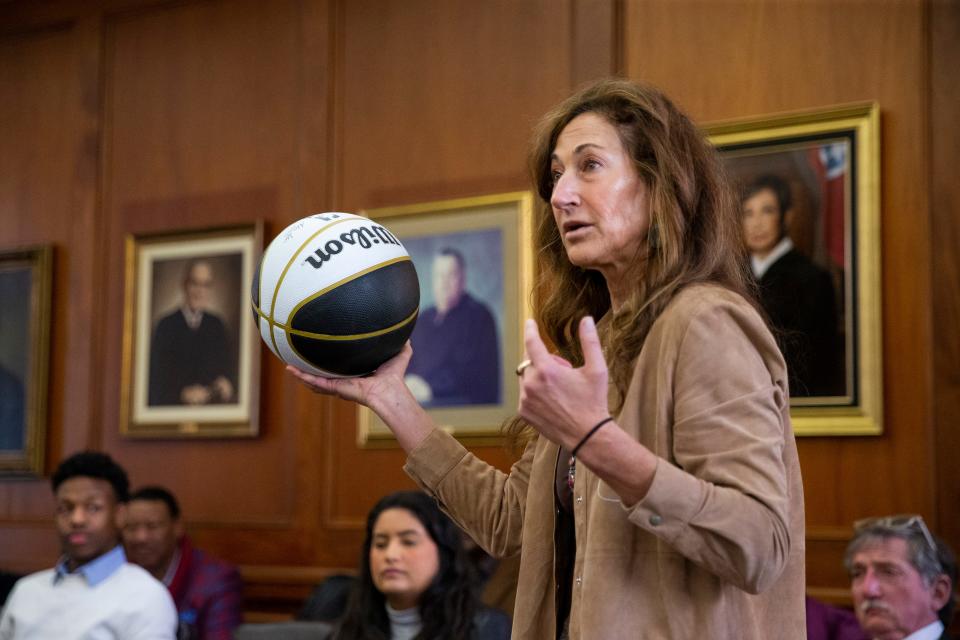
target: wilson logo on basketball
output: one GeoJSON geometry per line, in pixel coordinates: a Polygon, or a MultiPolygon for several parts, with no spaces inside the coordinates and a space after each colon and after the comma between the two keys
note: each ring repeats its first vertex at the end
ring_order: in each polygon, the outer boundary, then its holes
{"type": "Polygon", "coordinates": [[[352,246],[358,246],[363,249],[369,249],[375,245],[384,244],[401,245],[400,241],[384,227],[377,225],[373,225],[365,227],[360,227],[340,234],[339,240],[333,239],[326,242],[323,246],[316,249],[312,255],[306,257],[306,262],[318,270],[323,264],[344,250],[344,244],[352,246]]]}

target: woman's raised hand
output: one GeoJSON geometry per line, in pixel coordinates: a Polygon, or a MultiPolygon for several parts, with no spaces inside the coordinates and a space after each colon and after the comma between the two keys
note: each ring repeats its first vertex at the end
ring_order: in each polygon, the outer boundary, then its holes
{"type": "Polygon", "coordinates": [[[532,364],[523,369],[520,378],[520,391],[519,414],[548,439],[571,450],[592,426],[609,415],[607,396],[608,390],[608,371],[599,337],[592,317],[586,316],[579,323],[579,337],[584,357],[584,366],[576,368],[558,356],[550,353],[541,339],[535,321],[527,319],[524,329],[524,339],[527,356],[532,364]]]}

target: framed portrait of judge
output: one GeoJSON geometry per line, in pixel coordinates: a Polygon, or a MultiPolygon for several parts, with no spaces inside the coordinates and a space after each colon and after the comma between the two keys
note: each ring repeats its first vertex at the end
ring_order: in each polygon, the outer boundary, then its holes
{"type": "MultiPolygon", "coordinates": [[[[437,423],[463,441],[480,442],[496,439],[502,422],[516,411],[518,390],[513,369],[522,356],[522,322],[530,314],[529,301],[532,261],[530,250],[531,194],[519,192],[364,211],[363,215],[382,223],[404,244],[416,268],[421,292],[420,312],[411,338],[413,354],[404,378],[409,389],[437,423]]],[[[393,435],[372,411],[360,407],[358,442],[363,446],[392,445],[393,435]]]]}
{"type": "Polygon", "coordinates": [[[44,469],[44,451],[47,429],[47,392],[53,247],[47,245],[0,250],[0,369],[0,475],[42,476],[44,469]]]}
{"type": "Polygon", "coordinates": [[[250,436],[258,434],[259,398],[259,345],[248,306],[249,288],[262,247],[262,227],[260,223],[235,227],[133,236],[127,238],[121,405],[121,433],[135,437],[205,437],[250,436]]]}
{"type": "Polygon", "coordinates": [[[819,110],[716,123],[705,126],[711,141],[716,145],[737,193],[743,237],[761,304],[771,324],[787,364],[793,424],[797,435],[861,435],[882,433],[882,363],[880,306],[879,107],[873,102],[819,110]]]}

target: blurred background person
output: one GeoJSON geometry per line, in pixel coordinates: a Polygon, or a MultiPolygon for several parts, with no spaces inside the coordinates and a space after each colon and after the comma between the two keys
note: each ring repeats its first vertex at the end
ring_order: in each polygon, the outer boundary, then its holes
{"type": "Polygon", "coordinates": [[[234,566],[211,557],[202,551],[192,546],[183,526],[179,504],[171,492],[160,486],[148,486],[138,490],[130,498],[125,526],[122,532],[123,541],[129,560],[142,567],[168,588],[178,610],[180,633],[179,640],[231,640],[233,630],[240,624],[242,616],[242,579],[234,566]]]}
{"type": "Polygon", "coordinates": [[[759,176],[746,185],[741,196],[743,234],[750,256],[752,272],[758,283],[760,302],[778,333],[778,337],[788,369],[791,397],[843,395],[843,351],[838,331],[837,303],[830,274],[797,250],[788,234],[787,221],[791,212],[792,198],[789,185],[779,176],[768,174],[759,176]]]}
{"type": "Polygon", "coordinates": [[[350,594],[356,582],[356,577],[348,574],[334,574],[326,578],[315,587],[297,616],[297,620],[336,623],[341,619],[346,609],[350,594]]]}
{"type": "Polygon", "coordinates": [[[17,582],[0,616],[0,639],[89,640],[95,638],[140,638],[154,640],[174,640],[177,627],[176,609],[168,592],[143,569],[127,562],[120,540],[120,531],[125,521],[129,486],[126,472],[105,453],[83,452],[64,459],[51,478],[56,508],[55,521],[63,554],[55,568],[30,575],[17,582]]]}
{"type": "Polygon", "coordinates": [[[489,308],[466,291],[466,265],[462,254],[454,248],[447,247],[438,252],[432,263],[432,277],[434,305],[426,309],[417,320],[411,339],[414,352],[405,379],[407,385],[423,405],[432,407],[499,403],[501,395],[500,382],[500,350],[495,319],[489,308]]]}
{"type": "Polygon", "coordinates": [[[225,324],[219,316],[209,310],[211,290],[214,285],[214,271],[209,262],[200,259],[188,261],[184,271],[183,300],[180,308],[161,318],[154,329],[150,351],[149,406],[182,405],[202,405],[235,402],[236,362],[225,324]]]}
{"type": "Polygon", "coordinates": [[[385,496],[373,507],[368,516],[358,578],[349,602],[348,609],[335,635],[338,640],[407,639],[437,640],[449,638],[483,640],[497,640],[510,638],[510,622],[505,613],[482,607],[479,600],[477,579],[464,547],[460,531],[440,510],[433,499],[420,492],[404,491],[385,496]]]}
{"type": "Polygon", "coordinates": [[[856,614],[862,627],[869,637],[878,640],[950,640],[949,628],[953,617],[957,568],[955,554],[945,543],[930,532],[920,515],[900,515],[866,519],[856,523],[854,536],[846,550],[844,562],[851,578],[851,591],[856,614]]]}

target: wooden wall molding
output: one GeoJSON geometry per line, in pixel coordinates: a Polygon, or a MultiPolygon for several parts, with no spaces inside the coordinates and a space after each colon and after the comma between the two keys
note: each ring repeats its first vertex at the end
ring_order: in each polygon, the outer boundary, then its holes
{"type": "Polygon", "coordinates": [[[937,480],[936,529],[960,554],[960,475],[957,471],[956,455],[960,450],[960,302],[960,225],[960,186],[956,178],[956,167],[960,165],[960,132],[956,126],[957,106],[960,102],[960,89],[956,80],[956,71],[960,58],[960,2],[932,2],[927,4],[929,15],[930,115],[927,139],[930,146],[930,190],[932,265],[933,338],[935,346],[933,355],[934,441],[937,480]]]}
{"type": "Polygon", "coordinates": [[[851,527],[835,526],[807,526],[806,531],[806,536],[807,540],[817,541],[842,542],[846,544],[853,538],[853,532],[851,527]]]}
{"type": "Polygon", "coordinates": [[[246,585],[305,585],[314,586],[331,575],[338,574],[353,574],[353,570],[347,570],[341,567],[303,566],[281,565],[241,565],[239,569],[246,585]]]}
{"type": "Polygon", "coordinates": [[[352,571],[337,567],[313,567],[244,565],[239,567],[244,583],[244,616],[247,622],[268,622],[288,619],[300,609],[316,585],[331,575],[342,574],[352,575],[352,571]]]}
{"type": "Polygon", "coordinates": [[[852,608],[853,604],[850,589],[847,587],[807,587],[807,595],[831,605],[848,608],[852,608]]]}
{"type": "Polygon", "coordinates": [[[623,58],[622,38],[623,12],[623,0],[572,0],[571,5],[571,43],[572,63],[570,81],[571,87],[578,87],[590,81],[603,77],[617,74],[622,70],[623,58]]]}

